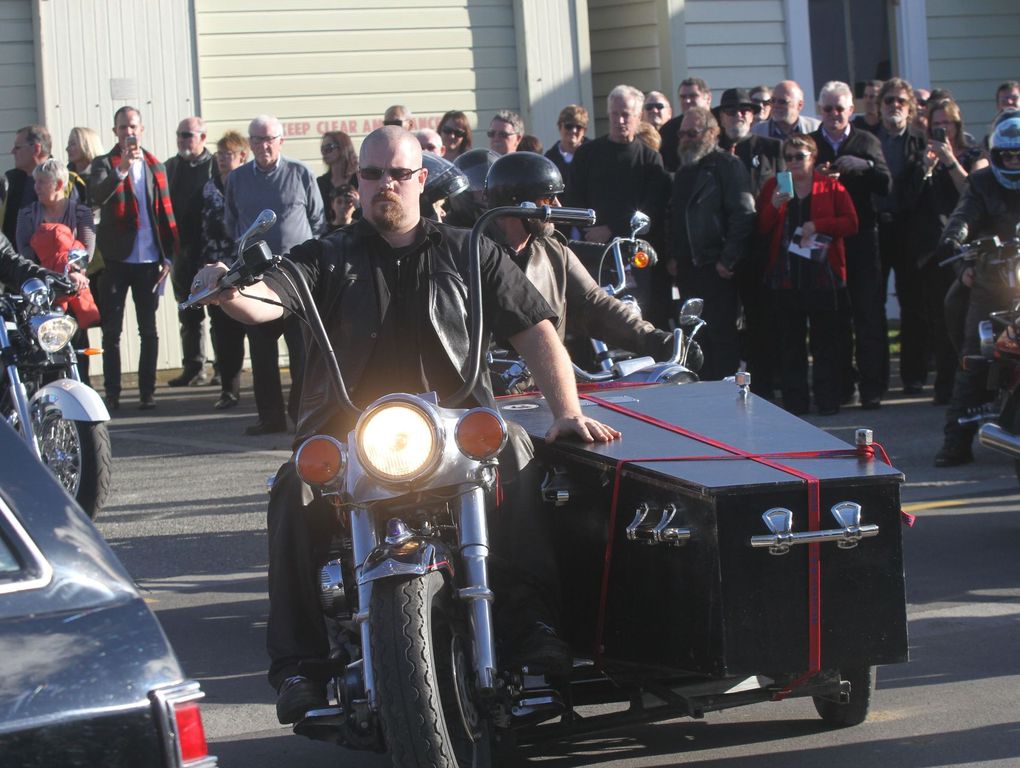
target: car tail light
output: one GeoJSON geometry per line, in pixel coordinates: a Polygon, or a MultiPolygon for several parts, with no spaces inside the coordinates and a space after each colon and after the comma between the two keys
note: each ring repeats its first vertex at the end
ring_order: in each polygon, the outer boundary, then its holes
{"type": "Polygon", "coordinates": [[[205,695],[196,681],[187,681],[179,684],[155,689],[150,695],[164,748],[164,764],[170,768],[215,768],[217,761],[214,756],[209,755],[198,700],[205,695]]]}
{"type": "Polygon", "coordinates": [[[475,460],[485,460],[496,456],[506,443],[507,437],[507,427],[500,415],[492,409],[484,408],[476,408],[467,412],[458,422],[456,430],[456,442],[462,453],[475,460]]]}

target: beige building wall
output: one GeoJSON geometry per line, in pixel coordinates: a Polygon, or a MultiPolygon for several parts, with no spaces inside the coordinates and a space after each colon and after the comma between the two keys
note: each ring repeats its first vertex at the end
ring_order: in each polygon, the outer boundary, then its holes
{"type": "Polygon", "coordinates": [[[36,64],[31,0],[7,0],[0,4],[0,173],[13,167],[13,159],[9,151],[13,144],[18,128],[35,123],[38,119],[38,107],[36,81],[36,64]]]}
{"type": "Polygon", "coordinates": [[[787,37],[784,0],[588,0],[593,91],[597,133],[601,135],[607,131],[605,97],[616,84],[627,83],[644,91],[659,90],[669,96],[675,111],[677,84],[687,76],[697,76],[705,79],[713,90],[716,103],[723,89],[741,86],[750,87],[759,83],[773,84],[787,77],[787,37]]]}
{"type": "Polygon", "coordinates": [[[285,154],[308,162],[317,173],[323,172],[318,148],[323,131],[344,130],[360,145],[360,139],[380,124],[386,107],[400,103],[412,109],[418,125],[436,128],[442,113],[454,109],[466,111],[473,126],[483,127],[474,136],[474,146],[488,146],[484,132],[494,112],[502,108],[520,109],[517,48],[512,0],[394,0],[367,9],[359,0],[296,0],[282,4],[275,0],[195,0],[198,63],[202,109],[213,139],[229,128],[245,131],[249,120],[259,113],[274,114],[285,124],[285,154]]]}
{"type": "Polygon", "coordinates": [[[968,131],[979,138],[985,135],[988,127],[995,115],[995,93],[997,85],[1005,80],[1020,80],[1020,48],[1017,44],[1017,34],[1020,29],[1020,4],[1012,0],[972,0],[964,4],[954,0],[926,0],[929,69],[931,86],[950,90],[960,105],[968,131]]]}

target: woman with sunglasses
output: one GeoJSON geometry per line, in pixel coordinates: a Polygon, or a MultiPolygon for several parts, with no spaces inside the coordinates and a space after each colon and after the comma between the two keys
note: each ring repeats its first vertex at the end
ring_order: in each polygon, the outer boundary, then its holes
{"type": "Polygon", "coordinates": [[[583,106],[571,104],[562,109],[558,117],[557,124],[559,139],[544,155],[556,165],[563,179],[569,178],[569,166],[577,149],[589,140],[586,136],[589,119],[589,113],[583,106]]]}
{"type": "Polygon", "coordinates": [[[358,158],[349,135],[342,131],[331,131],[323,134],[320,146],[321,156],[327,167],[327,172],[316,178],[322,199],[328,204],[325,210],[327,224],[331,228],[336,225],[335,212],[329,203],[335,196],[335,191],[353,187],[356,193],[358,182],[358,158]]]}
{"type": "Polygon", "coordinates": [[[953,211],[967,185],[970,174],[989,165],[980,148],[967,137],[960,107],[951,100],[929,101],[926,150],[921,166],[914,170],[908,195],[915,200],[914,239],[920,273],[920,282],[929,344],[934,353],[935,362],[934,405],[944,405],[950,402],[958,362],[957,351],[962,344],[964,319],[969,299],[969,285],[972,280],[972,270],[967,269],[962,281],[957,281],[952,267],[940,267],[935,253],[945,221],[953,211]]]}
{"type": "Polygon", "coordinates": [[[849,312],[846,284],[846,261],[843,239],[858,231],[858,217],[849,194],[836,178],[815,171],[818,147],[810,136],[796,135],[783,142],[783,157],[792,178],[792,192],[780,192],[775,176],[766,182],[758,198],[758,232],[769,237],[769,255],[765,276],[779,339],[776,348],[781,349],[780,380],[784,408],[797,415],[809,412],[808,347],[805,342],[810,328],[810,350],[813,361],[811,391],[820,416],[839,412],[842,350],[841,316],[849,312]]]}
{"type": "Polygon", "coordinates": [[[455,110],[446,112],[442,117],[440,121],[439,133],[442,138],[446,151],[444,158],[452,162],[472,148],[472,134],[468,118],[464,112],[455,110]]]}

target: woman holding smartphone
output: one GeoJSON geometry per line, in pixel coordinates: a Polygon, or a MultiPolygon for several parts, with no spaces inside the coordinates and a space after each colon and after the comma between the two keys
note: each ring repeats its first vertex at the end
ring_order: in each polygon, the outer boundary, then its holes
{"type": "Polygon", "coordinates": [[[980,148],[967,139],[960,107],[951,100],[930,101],[927,133],[928,144],[921,168],[915,170],[908,196],[916,199],[915,238],[929,344],[935,356],[935,376],[933,404],[944,405],[950,402],[958,362],[957,351],[962,345],[963,330],[973,273],[969,266],[958,276],[950,266],[940,267],[934,255],[946,219],[952,212],[966,186],[970,173],[987,166],[988,162],[980,148]]]}
{"type": "Polygon", "coordinates": [[[841,345],[840,314],[850,312],[846,286],[846,262],[843,238],[858,232],[858,218],[850,196],[838,180],[815,171],[818,147],[810,136],[796,135],[783,142],[783,155],[788,170],[765,182],[757,203],[759,232],[769,237],[769,255],[764,277],[770,296],[781,351],[780,380],[784,407],[795,415],[809,412],[808,361],[808,328],[812,360],[811,390],[819,415],[832,415],[839,411],[841,345]]]}

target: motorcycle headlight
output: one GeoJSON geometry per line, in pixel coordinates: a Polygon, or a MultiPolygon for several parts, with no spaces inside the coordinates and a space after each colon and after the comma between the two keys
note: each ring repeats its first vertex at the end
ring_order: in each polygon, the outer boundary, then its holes
{"type": "Polygon", "coordinates": [[[31,328],[41,348],[48,353],[53,353],[59,351],[67,345],[78,329],[77,321],[66,315],[51,314],[31,318],[31,328]]]}
{"type": "Polygon", "coordinates": [[[421,404],[401,399],[384,401],[366,411],[360,418],[356,431],[356,439],[360,459],[366,470],[378,479],[387,482],[404,482],[418,479],[433,470],[443,450],[443,430],[435,414],[421,404]]]}

